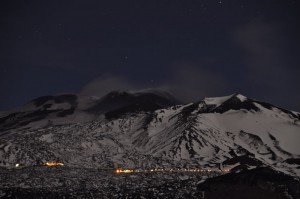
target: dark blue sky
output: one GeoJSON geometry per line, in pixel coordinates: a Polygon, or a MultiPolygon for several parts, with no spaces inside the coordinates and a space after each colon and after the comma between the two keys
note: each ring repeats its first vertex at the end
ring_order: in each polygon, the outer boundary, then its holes
{"type": "Polygon", "coordinates": [[[299,2],[291,0],[172,0],[130,1],[74,0],[70,1],[13,0],[4,2],[0,7],[0,111],[20,105],[33,98],[45,95],[63,93],[78,93],[90,95],[102,95],[110,90],[123,89],[161,88],[169,91],[184,101],[195,101],[207,96],[227,95],[233,93],[241,93],[249,97],[267,101],[286,108],[300,111],[299,56],[300,58],[299,2]]]}

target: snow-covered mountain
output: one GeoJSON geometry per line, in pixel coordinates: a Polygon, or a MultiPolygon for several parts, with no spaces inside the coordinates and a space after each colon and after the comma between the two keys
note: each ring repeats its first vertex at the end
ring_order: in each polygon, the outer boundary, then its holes
{"type": "Polygon", "coordinates": [[[157,109],[171,106],[179,103],[176,99],[167,93],[162,91],[147,90],[147,92],[143,91],[135,92],[129,92],[113,91],[102,97],[76,95],[72,94],[67,94],[55,96],[45,96],[37,98],[18,108],[8,111],[0,113],[0,132],[22,128],[24,129],[42,127],[61,124],[82,123],[97,120],[106,114],[106,117],[116,117],[120,114],[132,111],[153,111],[157,109]]]}
{"type": "Polygon", "coordinates": [[[112,168],[116,166],[141,168],[152,167],[202,167],[223,169],[230,168],[252,168],[263,165],[267,165],[276,170],[295,176],[300,176],[300,168],[299,164],[300,154],[299,142],[300,138],[300,113],[286,110],[270,104],[251,99],[239,94],[222,97],[206,98],[198,102],[180,105],[178,101],[168,94],[160,92],[148,91],[134,93],[114,91],[101,98],[72,95],[49,96],[38,98],[19,108],[2,114],[0,121],[0,165],[9,167],[18,163],[22,165],[34,165],[53,160],[60,160],[69,166],[84,167],[112,168]]]}

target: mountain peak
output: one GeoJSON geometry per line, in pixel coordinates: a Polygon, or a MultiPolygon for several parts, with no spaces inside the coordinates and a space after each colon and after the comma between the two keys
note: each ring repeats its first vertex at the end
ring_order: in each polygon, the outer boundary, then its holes
{"type": "Polygon", "coordinates": [[[247,97],[241,94],[237,93],[238,94],[233,94],[232,96],[237,98],[242,102],[248,99],[247,97]]]}
{"type": "Polygon", "coordinates": [[[175,97],[166,91],[160,89],[156,89],[148,88],[150,89],[134,90],[127,90],[129,91],[121,90],[115,90],[108,93],[101,98],[103,99],[108,98],[123,97],[125,96],[130,97],[128,96],[134,97],[138,97],[148,95],[152,95],[158,97],[167,99],[174,102],[180,103],[175,97]]]}
{"type": "Polygon", "coordinates": [[[208,105],[212,105],[219,106],[220,105],[232,97],[234,95],[227,95],[229,96],[217,97],[212,97],[204,98],[204,100],[202,101],[206,102],[204,103],[208,105]]]}
{"type": "Polygon", "coordinates": [[[131,94],[125,91],[119,90],[116,90],[112,91],[103,96],[102,99],[110,98],[114,98],[122,96],[127,96],[131,95],[131,94]]]}
{"type": "Polygon", "coordinates": [[[204,98],[204,100],[202,100],[206,103],[204,104],[211,105],[215,105],[217,107],[229,100],[235,100],[233,99],[237,100],[237,99],[241,102],[243,102],[248,99],[247,97],[241,94],[235,93],[236,94],[232,94],[227,96],[218,97],[214,97],[204,98]]]}
{"type": "Polygon", "coordinates": [[[143,90],[141,91],[113,91],[104,96],[99,100],[95,104],[95,105],[89,108],[88,111],[98,115],[105,113],[106,118],[118,117],[125,114],[130,113],[143,111],[145,112],[165,108],[179,104],[179,102],[171,95],[167,93],[162,91],[150,90],[143,90]]]}

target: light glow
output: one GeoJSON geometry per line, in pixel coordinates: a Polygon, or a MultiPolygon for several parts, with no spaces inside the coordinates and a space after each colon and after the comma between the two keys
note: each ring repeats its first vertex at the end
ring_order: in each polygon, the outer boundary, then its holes
{"type": "Polygon", "coordinates": [[[132,169],[117,169],[114,171],[118,174],[123,173],[131,173],[136,172],[132,169]]]}
{"type": "Polygon", "coordinates": [[[116,169],[115,172],[116,174],[127,173],[140,173],[157,172],[191,172],[204,173],[211,172],[226,173],[231,171],[228,169],[221,170],[217,169],[201,169],[193,168],[189,169],[185,168],[178,169],[180,168],[174,169],[175,168],[161,169],[157,168],[145,170],[141,169],[124,169],[118,168],[120,169],[116,169]]]}
{"type": "Polygon", "coordinates": [[[64,166],[64,164],[60,162],[47,162],[46,161],[45,166],[51,167],[64,166]]]}

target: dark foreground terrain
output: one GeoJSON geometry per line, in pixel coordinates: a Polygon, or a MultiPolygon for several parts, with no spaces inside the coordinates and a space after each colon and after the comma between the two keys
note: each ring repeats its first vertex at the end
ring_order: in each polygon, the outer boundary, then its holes
{"type": "Polygon", "coordinates": [[[93,169],[86,169],[62,167],[58,168],[36,167],[31,168],[13,169],[1,169],[0,174],[1,181],[0,198],[221,198],[270,198],[274,199],[281,198],[300,198],[300,185],[299,180],[265,167],[237,173],[230,173],[222,175],[213,172],[206,175],[194,173],[169,173],[165,172],[128,174],[116,174],[112,171],[101,171],[93,169]]]}

